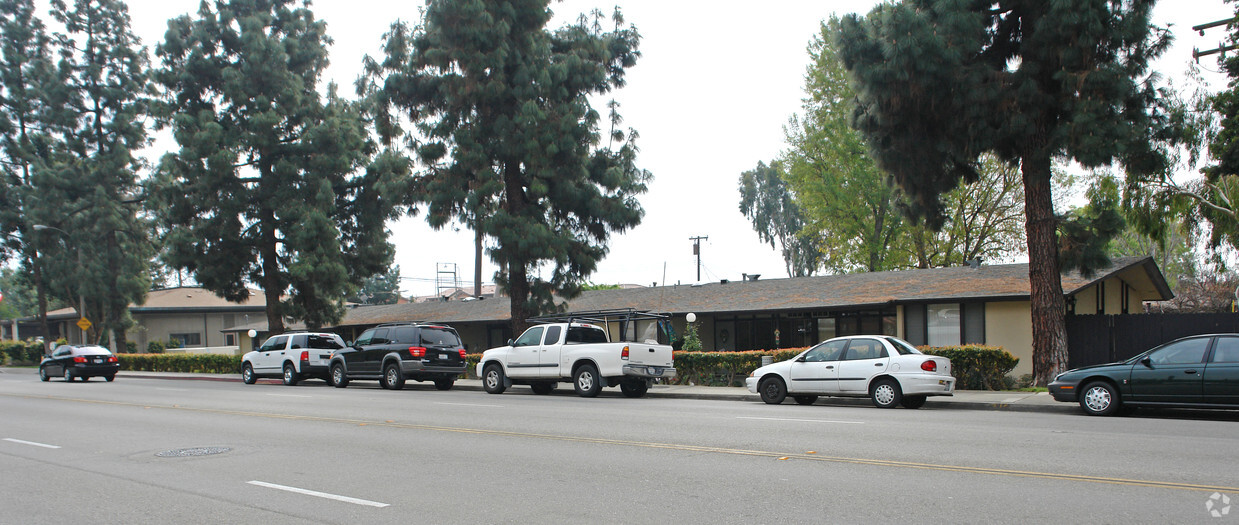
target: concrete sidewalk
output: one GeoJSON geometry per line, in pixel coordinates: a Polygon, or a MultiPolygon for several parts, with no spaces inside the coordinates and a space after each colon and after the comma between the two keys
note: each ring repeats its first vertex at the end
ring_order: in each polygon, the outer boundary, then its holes
{"type": "MultiPolygon", "coordinates": [[[[1079,413],[1080,409],[1077,404],[1057,402],[1046,392],[993,391],[958,391],[952,396],[930,397],[925,408],[948,409],[993,410],[1079,413]]],[[[652,387],[646,396],[653,397],[761,402],[759,396],[742,387],[716,387],[660,384],[652,387]]],[[[117,379],[191,380],[241,382],[241,374],[218,374],[122,371],[117,375],[117,379]]],[[[844,406],[872,406],[868,398],[842,398],[820,397],[816,404],[844,406]]],[[[454,389],[477,391],[483,391],[481,380],[471,379],[456,380],[454,389]]],[[[37,368],[0,368],[0,373],[37,375],[37,368]]],[[[603,396],[620,395],[618,389],[603,389],[603,396]]],[[[513,392],[528,392],[528,386],[513,386],[513,392]]],[[[261,379],[259,383],[278,384],[278,379],[261,379]]],[[[559,391],[571,391],[570,384],[560,384],[559,391]]],[[[420,383],[410,381],[409,386],[416,386],[420,383]]],[[[428,382],[419,385],[434,386],[428,382]]]]}

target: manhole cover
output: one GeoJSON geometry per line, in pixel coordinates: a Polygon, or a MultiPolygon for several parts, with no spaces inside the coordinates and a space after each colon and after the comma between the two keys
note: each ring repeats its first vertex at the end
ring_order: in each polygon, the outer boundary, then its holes
{"type": "Polygon", "coordinates": [[[232,449],[225,447],[198,447],[194,448],[176,449],[158,453],[156,456],[161,457],[187,457],[213,455],[227,452],[232,449]]]}

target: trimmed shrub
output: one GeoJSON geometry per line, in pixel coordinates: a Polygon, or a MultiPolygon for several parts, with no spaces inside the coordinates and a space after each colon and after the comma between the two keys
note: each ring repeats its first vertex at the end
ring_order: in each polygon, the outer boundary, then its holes
{"type": "Polygon", "coordinates": [[[124,354],[117,356],[121,366],[121,370],[163,372],[204,373],[231,374],[239,373],[241,366],[241,356],[222,354],[149,354],[124,354]]]}
{"type": "Polygon", "coordinates": [[[970,390],[1000,390],[1009,388],[1014,385],[1008,385],[1007,374],[1017,366],[1019,359],[1000,347],[977,345],[964,345],[955,347],[920,347],[921,352],[946,357],[951,360],[954,375],[957,379],[957,389],[970,390]]]}
{"type": "Polygon", "coordinates": [[[752,371],[761,366],[761,356],[773,356],[775,362],[791,359],[806,348],[748,351],[700,352],[677,351],[673,353],[677,376],[669,382],[675,384],[693,384],[703,386],[744,386],[744,380],[752,371]]]}
{"type": "Polygon", "coordinates": [[[147,349],[147,354],[163,354],[167,348],[166,344],[162,341],[156,340],[148,342],[147,349]]]}
{"type": "Polygon", "coordinates": [[[31,340],[25,341],[17,341],[5,340],[0,342],[0,364],[11,365],[26,365],[37,364],[41,361],[43,354],[43,346],[41,342],[31,340]]]}

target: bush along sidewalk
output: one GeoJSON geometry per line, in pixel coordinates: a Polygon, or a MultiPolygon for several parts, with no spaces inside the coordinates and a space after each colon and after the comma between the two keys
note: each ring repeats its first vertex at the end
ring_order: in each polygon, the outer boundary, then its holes
{"type": "Polygon", "coordinates": [[[0,364],[9,365],[36,365],[40,363],[43,355],[43,343],[39,341],[15,341],[8,340],[4,341],[0,341],[0,364]]]}
{"type": "Polygon", "coordinates": [[[122,371],[174,372],[197,373],[235,374],[240,372],[241,364],[241,356],[220,354],[119,354],[118,357],[122,371]]]}

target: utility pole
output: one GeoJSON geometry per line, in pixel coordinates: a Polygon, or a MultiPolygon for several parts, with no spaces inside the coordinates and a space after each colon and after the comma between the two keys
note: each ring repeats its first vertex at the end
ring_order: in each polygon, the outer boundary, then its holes
{"type": "MultiPolygon", "coordinates": [[[[1198,63],[1200,57],[1215,54],[1223,54],[1228,51],[1239,49],[1238,45],[1227,45],[1219,43],[1217,48],[1204,51],[1194,48],[1193,51],[1193,57],[1198,63]]],[[[1198,32],[1199,36],[1204,36],[1204,30],[1216,27],[1225,26],[1233,21],[1231,19],[1226,19],[1191,27],[1193,30],[1198,32]]]]}
{"type": "Polygon", "coordinates": [[[694,236],[689,239],[694,242],[693,247],[693,254],[697,256],[697,281],[701,282],[701,264],[700,241],[704,240],[708,240],[708,236],[694,236]]]}

